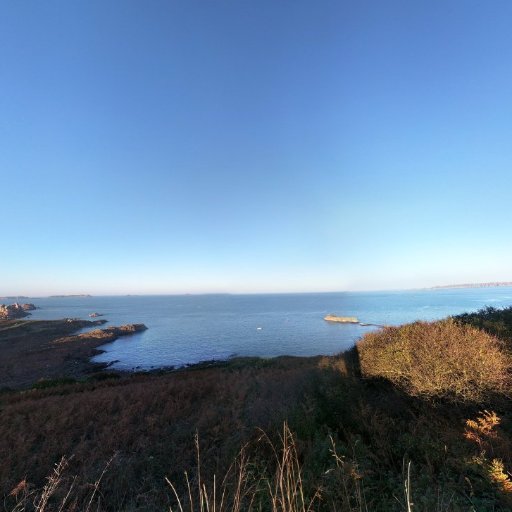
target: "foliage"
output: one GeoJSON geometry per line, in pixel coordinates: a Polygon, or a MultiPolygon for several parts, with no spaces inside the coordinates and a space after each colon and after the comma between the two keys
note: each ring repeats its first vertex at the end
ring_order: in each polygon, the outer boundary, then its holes
{"type": "Polygon", "coordinates": [[[386,327],[382,331],[366,334],[358,344],[360,363],[363,375],[367,377],[383,377],[397,385],[412,396],[431,397],[446,397],[458,401],[481,401],[492,393],[505,391],[508,383],[509,369],[509,358],[504,352],[502,344],[496,337],[469,325],[460,324],[452,319],[434,322],[417,322],[397,327],[386,327]]]}
{"type": "Polygon", "coordinates": [[[503,340],[509,348],[512,343],[512,307],[503,308],[501,309],[488,306],[474,313],[466,313],[452,317],[457,322],[463,324],[467,324],[483,330],[503,340]]]}

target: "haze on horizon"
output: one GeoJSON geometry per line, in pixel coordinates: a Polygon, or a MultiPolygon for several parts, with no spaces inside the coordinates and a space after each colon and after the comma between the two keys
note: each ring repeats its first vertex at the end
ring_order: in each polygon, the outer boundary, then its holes
{"type": "Polygon", "coordinates": [[[48,2],[2,2],[0,6],[0,211],[2,222],[0,249],[0,295],[292,292],[397,289],[469,282],[506,281],[512,279],[512,251],[510,195],[512,188],[512,68],[511,3],[503,1],[389,2],[288,1],[116,1],[48,2]]]}

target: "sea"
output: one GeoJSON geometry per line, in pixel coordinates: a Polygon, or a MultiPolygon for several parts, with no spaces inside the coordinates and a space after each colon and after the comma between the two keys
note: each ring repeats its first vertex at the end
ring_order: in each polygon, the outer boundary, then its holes
{"type": "Polygon", "coordinates": [[[96,312],[102,314],[108,325],[117,326],[129,323],[143,323],[148,327],[147,331],[120,338],[99,348],[105,351],[94,357],[94,361],[112,363],[110,367],[121,370],[147,370],[165,367],[179,367],[204,361],[223,360],[237,356],[273,357],[283,355],[303,356],[336,354],[350,348],[364,334],[379,327],[330,323],[323,320],[324,315],[332,313],[344,316],[355,316],[363,323],[381,325],[397,325],[418,320],[434,320],[461,313],[475,311],[486,306],[503,307],[512,306],[512,286],[487,288],[439,289],[400,291],[235,295],[227,294],[195,295],[56,297],[30,299],[39,309],[32,312],[31,319],[89,318],[89,314],[96,312]]]}

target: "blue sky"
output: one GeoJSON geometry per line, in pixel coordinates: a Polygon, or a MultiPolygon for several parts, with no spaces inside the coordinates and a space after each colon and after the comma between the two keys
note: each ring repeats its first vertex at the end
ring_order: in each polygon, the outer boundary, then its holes
{"type": "Polygon", "coordinates": [[[402,288],[472,281],[512,280],[512,250],[510,194],[512,187],[512,4],[507,1],[336,1],[268,0],[246,1],[142,0],[32,1],[7,0],[0,3],[0,209],[3,230],[0,245],[0,294],[243,292],[317,291],[402,288]]]}

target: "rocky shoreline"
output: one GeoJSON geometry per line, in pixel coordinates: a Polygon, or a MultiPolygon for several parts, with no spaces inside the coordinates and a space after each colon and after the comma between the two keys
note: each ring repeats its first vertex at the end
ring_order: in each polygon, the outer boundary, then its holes
{"type": "Polygon", "coordinates": [[[68,343],[79,342],[84,340],[95,339],[100,340],[104,343],[114,341],[121,336],[123,336],[146,330],[148,328],[143,324],[129,324],[118,327],[110,327],[103,329],[98,329],[86,332],[81,334],[59,338],[51,342],[56,344],[63,343],[68,343]]]}
{"type": "Polygon", "coordinates": [[[30,387],[41,381],[47,381],[53,379],[80,379],[108,367],[110,363],[93,363],[90,358],[102,351],[97,348],[120,337],[143,331],[147,328],[144,324],[130,324],[117,327],[109,327],[76,334],[80,329],[102,326],[107,320],[98,320],[94,321],[75,319],[49,320],[50,321],[9,319],[0,321],[0,345],[2,349],[2,357],[0,361],[0,388],[17,389],[30,387]]]}
{"type": "Polygon", "coordinates": [[[0,320],[8,320],[26,317],[31,314],[28,312],[37,309],[35,305],[31,303],[27,303],[21,304],[16,302],[10,305],[0,304],[0,320]]]}

